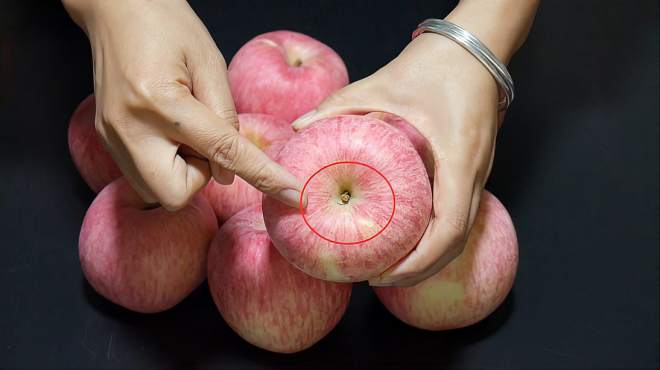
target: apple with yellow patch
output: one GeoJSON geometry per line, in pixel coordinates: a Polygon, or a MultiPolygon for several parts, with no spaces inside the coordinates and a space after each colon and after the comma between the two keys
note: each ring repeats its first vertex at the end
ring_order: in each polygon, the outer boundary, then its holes
{"type": "Polygon", "coordinates": [[[479,210],[464,250],[461,255],[436,274],[412,287],[375,287],[374,289],[379,299],[391,313],[402,321],[412,326],[429,330],[444,330],[465,327],[481,321],[493,312],[504,300],[512,288],[518,264],[518,245],[514,225],[506,209],[494,195],[484,190],[479,210]]]}

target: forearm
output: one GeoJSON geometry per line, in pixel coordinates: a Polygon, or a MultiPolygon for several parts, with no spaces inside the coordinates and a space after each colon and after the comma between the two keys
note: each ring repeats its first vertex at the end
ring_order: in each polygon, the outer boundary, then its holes
{"type": "Polygon", "coordinates": [[[521,47],[527,37],[535,16],[540,0],[461,0],[457,7],[445,19],[460,26],[473,34],[480,40],[499,58],[505,63],[508,63],[513,54],[521,47]]]}

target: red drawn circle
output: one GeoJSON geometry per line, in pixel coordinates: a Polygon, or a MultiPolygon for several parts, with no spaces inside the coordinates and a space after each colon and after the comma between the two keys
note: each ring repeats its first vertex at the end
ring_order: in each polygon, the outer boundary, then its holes
{"type": "Polygon", "coordinates": [[[396,197],[395,192],[390,182],[382,173],[372,166],[365,163],[354,161],[339,161],[323,166],[309,177],[305,183],[300,194],[299,209],[304,222],[312,232],[321,238],[332,243],[343,245],[354,245],[367,242],[373,239],[382,233],[391,223],[395,213],[396,207],[396,197]],[[393,205],[391,214],[387,222],[378,232],[366,239],[350,242],[333,240],[321,234],[310,224],[305,215],[305,210],[303,206],[303,196],[308,185],[313,178],[322,171],[328,168],[337,165],[357,165],[365,167],[377,173],[381,177],[382,177],[388,186],[392,194],[392,199],[393,205]]]}

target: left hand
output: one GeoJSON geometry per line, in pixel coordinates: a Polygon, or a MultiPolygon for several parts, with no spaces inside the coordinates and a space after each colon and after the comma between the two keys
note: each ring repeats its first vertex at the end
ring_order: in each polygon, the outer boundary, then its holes
{"type": "Polygon", "coordinates": [[[426,33],[419,36],[408,45],[398,57],[369,77],[351,84],[329,97],[315,110],[303,116],[293,123],[294,130],[300,130],[318,119],[344,114],[365,114],[371,112],[389,112],[406,119],[428,140],[435,162],[433,178],[433,214],[424,235],[415,249],[377,278],[370,280],[371,285],[407,286],[416,284],[439,271],[462,252],[478,209],[481,195],[492,165],[498,121],[503,115],[498,114],[498,89],[495,81],[486,68],[473,56],[456,43],[440,35],[426,33]]]}

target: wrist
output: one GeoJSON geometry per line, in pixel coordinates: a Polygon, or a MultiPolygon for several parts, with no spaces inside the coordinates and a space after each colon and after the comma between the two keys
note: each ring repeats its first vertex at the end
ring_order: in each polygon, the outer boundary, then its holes
{"type": "Polygon", "coordinates": [[[127,16],[147,16],[154,6],[170,6],[176,4],[187,4],[186,0],[159,0],[155,1],[133,0],[112,1],[106,0],[62,0],[63,5],[73,20],[77,24],[89,35],[93,32],[98,23],[107,23],[111,25],[115,23],[125,21],[127,16]]]}
{"type": "Polygon", "coordinates": [[[507,64],[513,55],[520,47],[526,38],[534,18],[539,1],[535,0],[461,0],[459,4],[445,19],[463,28],[473,34],[495,54],[503,63],[507,64]]]}
{"type": "Polygon", "coordinates": [[[463,73],[489,81],[493,80],[492,76],[482,64],[460,44],[443,35],[430,32],[426,32],[421,34],[412,40],[404,50],[403,54],[407,64],[415,63],[432,75],[441,75],[448,72],[453,75],[463,74],[463,73]]]}

